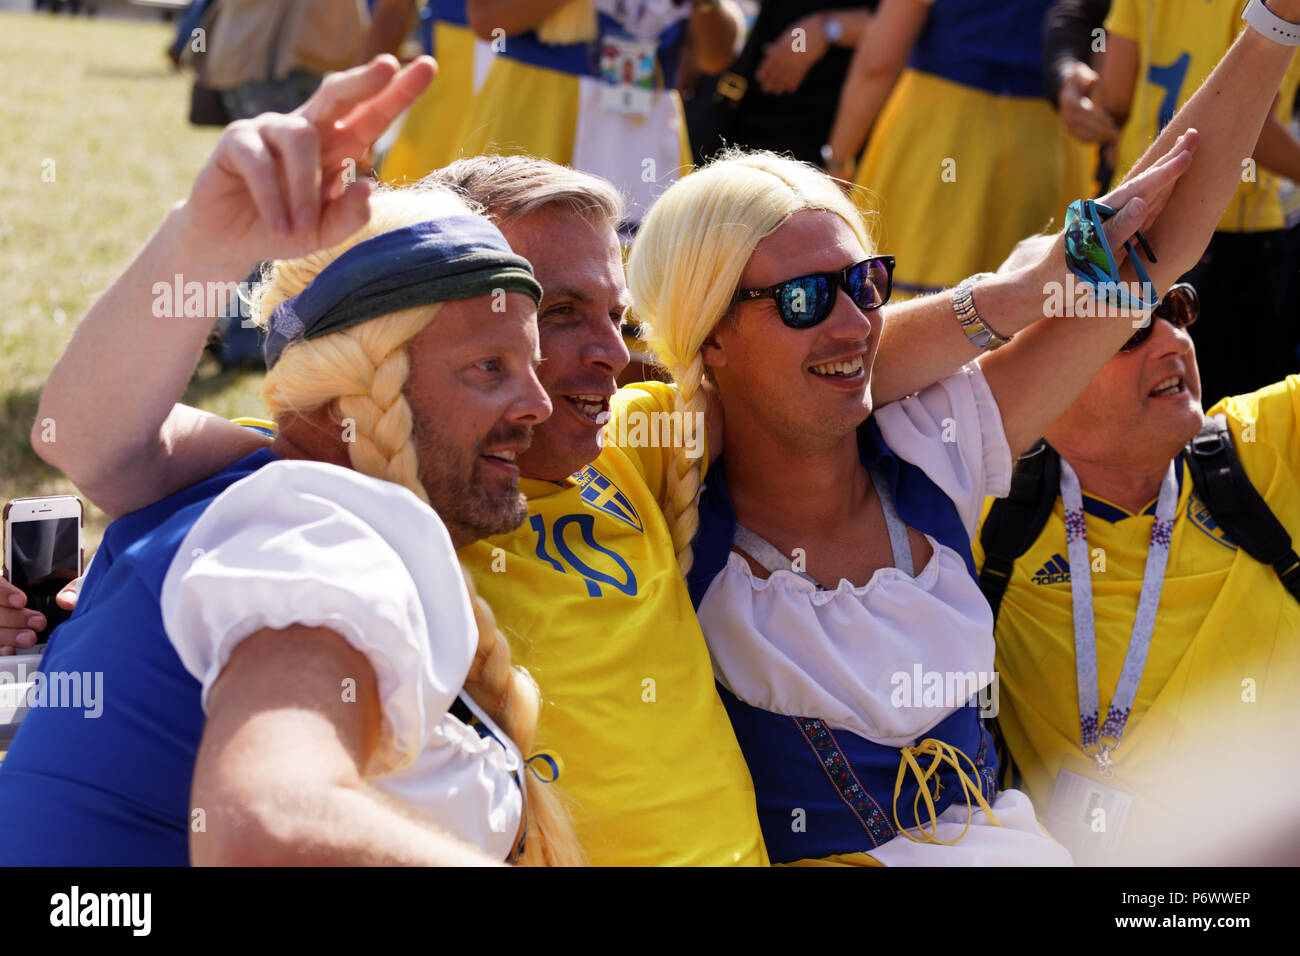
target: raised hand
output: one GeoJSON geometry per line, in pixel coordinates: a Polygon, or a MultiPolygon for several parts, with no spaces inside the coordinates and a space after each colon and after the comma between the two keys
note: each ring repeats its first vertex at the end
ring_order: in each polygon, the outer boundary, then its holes
{"type": "Polygon", "coordinates": [[[328,76],[313,96],[292,114],[267,114],[228,125],[180,211],[189,240],[232,262],[232,268],[249,268],[266,258],[291,258],[336,244],[364,224],[369,214],[370,183],[354,174],[370,146],[429,85],[437,69],[430,57],[420,57],[401,70],[392,55],[380,55],[364,66],[328,76]]]}
{"type": "Polygon", "coordinates": [[[1115,223],[1119,216],[1105,224],[1108,239],[1119,262],[1124,240],[1131,239],[1134,231],[1148,229],[1157,219],[1167,203],[1178,180],[1191,165],[1192,155],[1199,143],[1199,132],[1195,129],[1188,129],[1164,155],[1139,175],[1130,177],[1098,201],[1120,210],[1135,198],[1143,199],[1147,210],[1131,229],[1124,223],[1115,223]]]}
{"type": "MultiPolygon", "coordinates": [[[[1098,201],[1117,210],[1117,214],[1102,225],[1118,267],[1123,266],[1128,256],[1123,244],[1134,237],[1137,231],[1150,229],[1166,206],[1180,177],[1191,167],[1193,154],[1199,142],[1199,133],[1194,129],[1188,129],[1165,154],[1138,175],[1132,176],[1098,201]]],[[[1066,273],[1063,235],[1059,235],[1039,260],[1028,288],[1046,288],[1048,283],[1061,283],[1066,273]]],[[[1142,313],[1113,306],[1115,317],[1136,318],[1142,313]]],[[[1148,262],[1147,267],[1154,277],[1157,271],[1168,271],[1162,267],[1152,267],[1148,262]]],[[[1161,253],[1160,248],[1154,248],[1157,258],[1161,253]]],[[[1164,291],[1157,279],[1158,292],[1164,291]]]]}

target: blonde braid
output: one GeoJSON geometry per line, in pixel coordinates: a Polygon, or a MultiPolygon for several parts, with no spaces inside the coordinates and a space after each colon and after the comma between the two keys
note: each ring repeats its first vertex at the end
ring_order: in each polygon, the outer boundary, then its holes
{"type": "MultiPolygon", "coordinates": [[[[681,573],[688,574],[693,562],[692,541],[698,529],[698,494],[700,489],[702,458],[688,456],[685,441],[675,451],[666,469],[666,504],[665,513],[681,573]]],[[[707,400],[702,388],[704,377],[704,363],[697,351],[688,365],[671,365],[667,368],[677,386],[673,412],[680,412],[684,430],[687,423],[702,420],[707,407],[707,400]]]]}
{"type": "Polygon", "coordinates": [[[418,452],[413,436],[413,416],[403,390],[410,364],[408,348],[400,346],[383,355],[368,355],[372,362],[368,392],[341,396],[336,401],[337,414],[344,425],[351,421],[355,425],[348,445],[349,459],[357,471],[387,480],[409,488],[427,503],[429,498],[419,478],[418,452]]]}

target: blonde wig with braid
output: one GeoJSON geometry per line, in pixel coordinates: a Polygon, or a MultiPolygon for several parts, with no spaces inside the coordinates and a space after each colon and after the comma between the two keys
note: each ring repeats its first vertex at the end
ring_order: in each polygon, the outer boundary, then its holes
{"type": "MultiPolygon", "coordinates": [[[[428,495],[420,480],[412,413],[404,392],[410,364],[408,343],[438,315],[439,304],[406,309],[315,338],[291,343],[266,377],[261,394],[277,423],[294,414],[324,408],[341,424],[350,419],[353,440],[346,443],[352,468],[361,473],[402,485],[428,503],[428,495]]],[[[426,186],[418,189],[380,189],[372,198],[369,224],[335,246],[294,260],[275,261],[254,294],[253,315],[262,324],[278,304],[301,292],[327,266],[355,244],[394,229],[437,218],[474,212],[449,189],[426,186]]],[[[539,707],[537,686],[525,671],[511,665],[509,646],[486,603],[477,594],[468,573],[464,575],[478,627],[478,645],[464,688],[526,756],[532,749],[539,707]]],[[[531,865],[576,865],[584,861],[566,811],[554,785],[542,783],[527,771],[528,835],[523,863],[531,865]]]]}
{"type": "MultiPolygon", "coordinates": [[[[824,172],[813,166],[768,152],[728,151],[707,165],[677,181],[658,198],[641,224],[627,260],[627,279],[633,302],[632,313],[641,324],[643,337],[677,385],[676,410],[685,416],[706,411],[705,370],[700,349],[719,322],[729,315],[740,278],[758,244],[800,210],[823,210],[836,214],[849,225],[865,250],[874,247],[866,223],[855,205],[824,172]]],[[[697,530],[701,459],[688,457],[682,446],[667,470],[665,511],[681,571],[688,572],[692,562],[691,542],[697,530]]]]}

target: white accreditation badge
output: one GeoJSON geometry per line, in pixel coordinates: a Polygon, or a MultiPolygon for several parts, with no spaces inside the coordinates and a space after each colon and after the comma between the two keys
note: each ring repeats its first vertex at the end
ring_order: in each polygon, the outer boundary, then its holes
{"type": "Polygon", "coordinates": [[[601,102],[603,108],[616,113],[646,117],[651,113],[654,103],[657,42],[605,35],[601,40],[600,75],[603,84],[601,102]]]}
{"type": "Polygon", "coordinates": [[[1062,769],[1058,775],[1045,823],[1052,836],[1070,850],[1076,865],[1105,865],[1121,845],[1122,835],[1133,805],[1132,795],[1093,779],[1062,769]]]}

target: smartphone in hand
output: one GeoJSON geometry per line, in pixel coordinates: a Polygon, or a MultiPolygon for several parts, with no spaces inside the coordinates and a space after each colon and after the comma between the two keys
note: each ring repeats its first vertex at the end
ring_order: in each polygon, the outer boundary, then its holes
{"type": "Polygon", "coordinates": [[[70,495],[11,499],[6,505],[3,514],[4,536],[4,577],[27,595],[27,608],[45,615],[47,627],[37,634],[37,644],[45,642],[55,627],[73,613],[58,607],[55,599],[60,590],[82,574],[83,558],[82,528],[84,510],[80,498],[70,495]]]}

